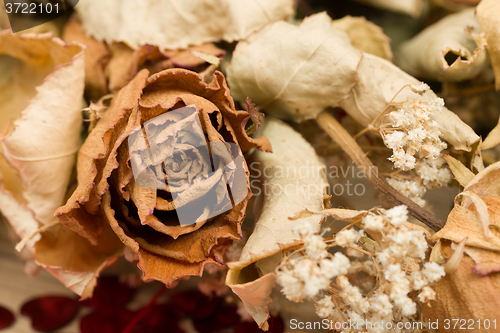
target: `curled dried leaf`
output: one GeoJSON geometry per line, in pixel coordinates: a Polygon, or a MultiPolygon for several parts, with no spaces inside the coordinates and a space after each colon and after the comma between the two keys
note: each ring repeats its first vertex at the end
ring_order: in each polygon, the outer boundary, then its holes
{"type": "MultiPolygon", "coordinates": [[[[357,50],[352,47],[347,34],[332,26],[332,21],[324,12],[306,18],[299,27],[283,22],[273,23],[238,44],[228,70],[228,80],[236,98],[242,101],[249,96],[256,104],[274,116],[299,122],[316,117],[324,108],[340,106],[350,115],[363,125],[367,125],[392,103],[411,101],[431,102],[437,99],[436,94],[430,90],[423,93],[412,91],[409,86],[421,83],[386,60],[357,50]],[[279,58],[283,66],[275,66],[279,58]],[[259,75],[253,75],[258,69],[259,75]]],[[[450,143],[457,149],[470,150],[472,144],[479,139],[476,133],[455,114],[444,107],[443,111],[432,115],[432,119],[436,121],[442,138],[450,143]]]]}
{"type": "Polygon", "coordinates": [[[476,11],[477,19],[488,45],[487,49],[490,57],[496,80],[496,89],[500,91],[500,3],[495,0],[482,0],[477,7],[476,11]]]}
{"type": "Polygon", "coordinates": [[[293,228],[306,220],[311,221],[318,230],[323,217],[319,215],[290,220],[294,215],[303,210],[320,211],[323,207],[324,193],[327,183],[324,173],[324,165],[317,156],[315,151],[305,139],[288,125],[275,118],[267,117],[264,125],[258,133],[269,138],[273,148],[273,153],[256,152],[251,158],[251,170],[256,172],[257,181],[261,186],[261,191],[257,200],[261,203],[255,229],[244,247],[240,258],[238,262],[229,263],[230,270],[227,277],[226,283],[241,299],[254,319],[261,328],[268,329],[267,320],[269,316],[267,307],[271,300],[270,294],[275,278],[274,270],[281,259],[281,250],[300,244],[300,238],[293,232],[293,228]]]}
{"type": "Polygon", "coordinates": [[[82,20],[85,30],[96,39],[110,44],[117,41],[125,43],[134,49],[146,44],[155,45],[162,49],[175,49],[223,40],[229,42],[240,40],[269,23],[276,20],[287,19],[293,12],[293,0],[265,1],[261,0],[243,1],[236,1],[226,0],[215,3],[205,0],[184,1],[180,0],[162,0],[151,2],[139,2],[132,0],[87,0],[79,4],[76,8],[82,20]],[[135,22],[142,22],[138,26],[135,22]]]}
{"type": "Polygon", "coordinates": [[[393,56],[390,45],[390,38],[385,35],[380,27],[362,17],[353,17],[348,15],[340,19],[333,21],[333,26],[347,33],[353,47],[361,51],[375,55],[388,60],[392,60],[393,56]]]}
{"type": "Polygon", "coordinates": [[[445,17],[436,23],[426,28],[416,36],[402,45],[400,49],[399,66],[411,75],[443,81],[461,81],[470,79],[475,77],[485,70],[490,64],[485,49],[486,43],[483,37],[476,17],[474,7],[445,17]]]}

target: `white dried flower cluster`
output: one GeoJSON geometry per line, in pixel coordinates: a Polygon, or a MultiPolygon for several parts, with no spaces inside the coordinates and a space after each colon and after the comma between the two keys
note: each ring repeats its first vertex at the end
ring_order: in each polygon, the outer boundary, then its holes
{"type": "MultiPolygon", "coordinates": [[[[432,119],[432,115],[442,112],[444,101],[440,97],[430,102],[410,101],[400,104],[398,110],[389,113],[390,124],[382,125],[380,129],[385,145],[393,150],[393,154],[389,159],[394,163],[394,167],[403,171],[415,170],[418,176],[416,180],[409,180],[389,179],[390,184],[398,190],[420,205],[424,205],[425,201],[421,198],[427,189],[439,188],[447,184],[452,178],[452,174],[446,166],[444,159],[440,157],[441,151],[447,147],[446,143],[441,140],[437,122],[432,119]]],[[[424,83],[422,87],[416,86],[410,88],[420,91],[426,86],[424,83]]]]}
{"type": "MultiPolygon", "coordinates": [[[[282,287],[282,291],[288,299],[297,302],[309,297],[316,301],[316,311],[319,317],[328,319],[334,322],[363,320],[367,322],[409,322],[421,320],[418,303],[426,303],[436,299],[436,294],[431,285],[445,275],[444,268],[433,262],[425,262],[428,246],[424,229],[408,226],[408,212],[406,206],[397,206],[388,210],[379,209],[364,216],[358,226],[364,229],[370,234],[377,234],[377,241],[368,239],[364,232],[351,227],[343,230],[327,240],[323,239],[324,246],[317,244],[323,237],[313,233],[312,227],[305,223],[294,230],[304,243],[304,247],[285,257],[277,270],[277,281],[282,287]],[[347,257],[338,251],[333,255],[328,252],[328,248],[335,246],[346,247],[347,257]]],[[[385,328],[360,327],[350,332],[382,333],[391,331],[385,328]]]]}
{"type": "Polygon", "coordinates": [[[306,256],[295,255],[287,258],[286,265],[281,265],[277,275],[277,282],[283,287],[282,291],[288,299],[295,302],[299,302],[307,297],[314,298],[319,292],[328,288],[332,279],[341,274],[347,274],[350,266],[350,261],[346,256],[341,253],[332,254],[328,253],[326,244],[322,236],[314,234],[312,223],[305,221],[294,229],[294,233],[301,238],[304,243],[304,248],[306,256]]]}

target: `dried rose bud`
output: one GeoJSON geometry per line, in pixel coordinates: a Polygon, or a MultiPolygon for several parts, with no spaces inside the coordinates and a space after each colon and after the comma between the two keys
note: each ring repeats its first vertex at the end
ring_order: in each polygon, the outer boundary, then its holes
{"type": "Polygon", "coordinates": [[[217,71],[211,84],[204,83],[198,74],[184,69],[169,69],[148,77],[149,71],[143,70],[114,97],[108,110],[89,135],[79,152],[77,165],[78,187],[65,205],[56,211],[56,215],[62,223],[95,244],[108,224],[124,244],[137,255],[145,280],[155,279],[170,285],[175,279],[189,275],[201,275],[204,266],[208,263],[221,264],[224,251],[236,239],[241,239],[241,226],[250,192],[247,165],[241,153],[253,147],[269,150],[269,144],[266,138],[250,139],[245,132],[245,124],[250,117],[248,111],[236,111],[223,75],[217,71]]]}

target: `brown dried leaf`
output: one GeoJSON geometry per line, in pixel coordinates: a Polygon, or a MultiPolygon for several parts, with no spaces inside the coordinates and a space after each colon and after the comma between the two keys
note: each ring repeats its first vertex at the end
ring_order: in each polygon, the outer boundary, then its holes
{"type": "Polygon", "coordinates": [[[402,44],[400,49],[399,66],[411,75],[443,81],[461,81],[470,79],[475,77],[485,70],[489,65],[488,57],[485,51],[486,42],[481,34],[481,30],[475,16],[475,8],[470,8],[454,14],[448,15],[436,23],[427,27],[415,37],[402,44]]]}
{"type": "Polygon", "coordinates": [[[251,315],[262,329],[267,330],[267,323],[268,315],[267,306],[271,300],[269,296],[275,280],[274,270],[280,259],[280,254],[282,250],[300,243],[300,239],[292,232],[293,228],[304,220],[312,221],[319,231],[322,215],[290,219],[302,210],[320,211],[323,207],[324,191],[327,184],[324,172],[324,165],[318,158],[313,147],[288,125],[275,118],[267,117],[265,124],[258,134],[267,136],[273,147],[273,153],[256,152],[251,158],[251,169],[256,172],[262,187],[260,197],[256,199],[261,202],[262,209],[256,208],[259,213],[254,231],[244,247],[239,262],[229,263],[230,269],[227,278],[226,283],[242,300],[251,315]],[[292,170],[295,170],[295,174],[286,174],[292,170]]]}
{"type": "MultiPolygon", "coordinates": [[[[474,328],[478,329],[477,323],[478,319],[483,324],[485,319],[492,320],[497,319],[500,312],[500,293],[498,281],[500,278],[500,274],[494,274],[490,276],[481,276],[474,273],[474,261],[465,255],[457,270],[452,274],[448,274],[437,282],[432,287],[436,292],[436,301],[431,301],[429,305],[422,303],[422,309],[425,317],[433,321],[439,320],[439,331],[449,333],[471,331],[457,325],[455,328],[452,324],[445,328],[445,319],[463,319],[467,321],[471,320],[475,321],[474,328]]],[[[452,251],[450,245],[443,245],[443,253],[446,258],[450,258],[452,251]]],[[[492,325],[487,330],[482,324],[480,332],[497,332],[497,328],[492,325]]]]}
{"type": "MultiPolygon", "coordinates": [[[[433,288],[437,293],[437,300],[431,303],[432,309],[425,305],[423,309],[425,314],[432,320],[439,319],[441,323],[444,319],[457,318],[477,321],[481,319],[489,319],[496,318],[500,312],[500,261],[500,201],[498,181],[500,162],[496,162],[477,174],[468,184],[455,201],[455,206],[449,216],[445,227],[433,236],[433,240],[440,240],[442,256],[450,261],[445,265],[459,268],[439,281],[433,288]],[[463,241],[464,250],[467,255],[458,263],[460,253],[452,255],[450,240],[456,243],[463,241]]],[[[439,326],[442,332],[461,332],[466,330],[449,330],[439,326]]],[[[497,330],[488,330],[483,327],[482,332],[493,332],[497,330]]],[[[461,250],[459,245],[457,251],[461,250]]]]}
{"type": "Polygon", "coordinates": [[[487,48],[496,79],[496,89],[500,91],[500,3],[495,0],[482,0],[477,7],[476,11],[477,15],[477,19],[481,28],[484,33],[488,45],[487,48]]]}
{"type": "Polygon", "coordinates": [[[102,270],[113,263],[117,258],[123,254],[123,245],[108,226],[104,231],[96,246],[92,245],[84,238],[60,224],[58,224],[42,234],[41,239],[36,243],[35,252],[35,259],[38,264],[43,267],[61,281],[65,286],[73,291],[84,299],[91,296],[97,278],[102,270]]]}
{"type": "MultiPolygon", "coordinates": [[[[327,107],[340,106],[361,124],[367,125],[377,117],[392,101],[399,102],[410,100],[429,102],[438,98],[431,90],[421,94],[408,88],[400,90],[406,86],[420,82],[384,59],[357,51],[352,47],[346,34],[332,26],[332,21],[324,12],[306,18],[299,27],[283,22],[276,22],[259,31],[237,45],[231,63],[228,67],[228,79],[234,96],[242,102],[247,97],[274,116],[299,122],[314,118],[327,107]],[[275,66],[280,62],[283,66],[275,66]]],[[[442,113],[432,115],[434,120],[438,123],[442,138],[452,144],[456,149],[469,150],[471,145],[479,139],[472,129],[452,112],[444,108],[442,113]]]]}
{"type": "Polygon", "coordinates": [[[160,51],[158,47],[150,45],[144,45],[135,50],[123,43],[115,42],[108,46],[105,42],[100,42],[86,34],[79,19],[75,17],[65,26],[64,35],[65,41],[77,41],[87,46],[86,55],[86,94],[89,99],[96,101],[109,92],[116,93],[136,76],[140,70],[146,68],[152,74],[168,68],[179,67],[194,70],[203,69],[207,63],[207,60],[192,53],[197,52],[215,61],[211,58],[221,59],[226,53],[211,43],[190,47],[186,49],[160,51]]]}
{"type": "Polygon", "coordinates": [[[215,3],[205,0],[193,0],[188,2],[180,0],[160,0],[152,2],[139,2],[131,0],[87,0],[78,5],[76,9],[79,13],[86,31],[98,40],[104,41],[110,44],[116,41],[125,43],[135,49],[146,44],[155,45],[162,49],[175,49],[223,40],[230,42],[242,39],[271,22],[277,20],[285,19],[293,14],[293,0],[266,1],[262,0],[242,1],[236,1],[226,0],[215,3]]]}

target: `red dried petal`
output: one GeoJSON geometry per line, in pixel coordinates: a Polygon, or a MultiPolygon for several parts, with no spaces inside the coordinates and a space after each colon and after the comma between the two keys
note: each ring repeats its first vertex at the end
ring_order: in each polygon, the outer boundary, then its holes
{"type": "Polygon", "coordinates": [[[132,332],[135,333],[148,333],[171,332],[177,332],[179,328],[178,329],[178,324],[179,318],[176,314],[175,307],[169,304],[155,304],[148,312],[146,317],[142,319],[132,332]]]}
{"type": "Polygon", "coordinates": [[[86,316],[81,319],[80,324],[80,332],[83,333],[121,333],[134,316],[134,312],[117,306],[113,311],[97,311],[93,312],[86,316]]]}
{"type": "Polygon", "coordinates": [[[207,333],[214,333],[223,331],[229,328],[231,328],[239,322],[240,318],[237,312],[237,308],[228,306],[218,306],[217,311],[214,315],[208,318],[200,320],[193,320],[193,324],[197,331],[207,333]]]}
{"type": "Polygon", "coordinates": [[[0,330],[8,327],[13,323],[15,318],[12,312],[9,310],[1,306],[0,307],[0,330]]]}
{"type": "Polygon", "coordinates": [[[75,316],[79,307],[79,303],[76,299],[63,296],[44,296],[27,301],[21,308],[21,314],[30,318],[33,329],[40,331],[51,331],[59,328],[69,323],[75,316]]]}
{"type": "Polygon", "coordinates": [[[135,293],[135,289],[130,288],[126,283],[120,283],[118,277],[113,277],[100,277],[94,290],[92,298],[84,301],[84,305],[93,307],[98,309],[102,309],[106,307],[113,308],[117,306],[122,306],[129,302],[135,293]]]}
{"type": "Polygon", "coordinates": [[[172,296],[170,303],[174,305],[176,309],[178,316],[182,318],[188,316],[194,319],[201,319],[210,317],[214,313],[217,308],[217,304],[221,301],[217,298],[210,298],[200,292],[196,290],[188,291],[179,293],[172,296]]]}

